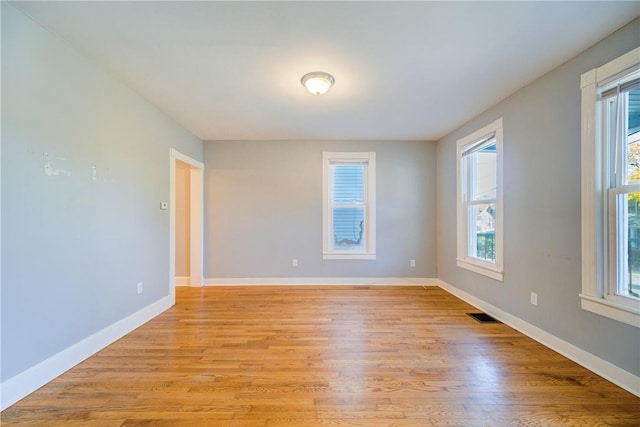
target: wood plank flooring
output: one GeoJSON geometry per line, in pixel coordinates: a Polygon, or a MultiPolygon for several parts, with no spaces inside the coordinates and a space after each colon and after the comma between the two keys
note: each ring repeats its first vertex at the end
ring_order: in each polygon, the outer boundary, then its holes
{"type": "Polygon", "coordinates": [[[317,426],[640,426],[640,399],[519,333],[502,324],[481,324],[464,314],[477,310],[436,287],[241,287],[177,288],[177,305],[1,413],[1,425],[56,426],[317,426]]]}

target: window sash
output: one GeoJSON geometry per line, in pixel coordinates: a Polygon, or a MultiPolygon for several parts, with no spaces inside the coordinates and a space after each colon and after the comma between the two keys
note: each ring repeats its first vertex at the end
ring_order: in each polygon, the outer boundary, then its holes
{"type": "Polygon", "coordinates": [[[617,95],[621,93],[625,93],[630,91],[636,88],[640,87],[640,70],[639,70],[621,79],[614,80],[615,84],[613,85],[600,85],[600,98],[603,100],[617,95]]]}
{"type": "Polygon", "coordinates": [[[333,161],[330,166],[330,197],[329,201],[332,206],[347,206],[351,205],[355,206],[360,205],[360,206],[368,204],[367,189],[368,162],[364,161],[341,162],[333,161]],[[361,175],[358,180],[362,182],[362,188],[361,201],[353,200],[349,203],[345,202],[336,201],[336,192],[338,189],[335,182],[336,174],[336,170],[334,166],[352,166],[357,165],[362,166],[361,175]]]}
{"type": "MultiPolygon", "coordinates": [[[[497,145],[496,136],[495,132],[482,138],[476,142],[469,145],[461,154],[462,158],[461,160],[463,167],[463,180],[464,184],[463,193],[463,198],[464,202],[476,201],[480,203],[489,200],[494,200],[497,198],[486,198],[476,197],[476,193],[478,176],[478,168],[476,162],[473,161],[472,155],[479,153],[486,148],[492,145],[497,145]]],[[[497,154],[495,159],[496,165],[496,175],[497,173],[497,154]]]]}
{"type": "Polygon", "coordinates": [[[497,133],[493,132],[483,137],[482,137],[475,142],[468,145],[461,153],[463,158],[480,151],[489,146],[496,143],[496,134],[497,133]]]}
{"type": "Polygon", "coordinates": [[[628,92],[618,94],[603,101],[604,103],[602,110],[602,124],[603,139],[606,149],[607,156],[603,160],[608,163],[605,167],[608,167],[608,178],[605,176],[604,188],[615,188],[629,184],[628,158],[628,137],[627,133],[629,128],[629,99],[628,92]]]}
{"type": "Polygon", "coordinates": [[[337,206],[332,207],[330,215],[331,227],[331,231],[332,235],[330,240],[332,250],[340,253],[348,251],[361,251],[367,249],[367,241],[368,211],[367,207],[363,205],[353,206],[349,207],[337,206]],[[354,243],[350,244],[357,247],[349,249],[339,246],[336,241],[336,237],[338,236],[338,230],[336,229],[335,218],[336,211],[341,209],[355,209],[362,210],[362,225],[357,225],[358,229],[354,229],[351,234],[343,234],[342,236],[354,243]],[[359,238],[355,238],[357,234],[359,238]]]}
{"type": "Polygon", "coordinates": [[[496,243],[497,233],[495,219],[493,226],[493,241],[491,245],[493,255],[493,259],[480,256],[478,245],[478,234],[477,230],[478,224],[478,219],[476,214],[472,215],[471,213],[474,208],[482,205],[494,205],[494,211],[497,211],[497,202],[496,198],[491,200],[485,200],[477,202],[473,202],[465,203],[465,209],[466,237],[467,245],[466,252],[466,256],[480,262],[489,264],[495,266],[497,261],[496,252],[496,243]]]}
{"type": "Polygon", "coordinates": [[[632,273],[629,268],[629,261],[628,257],[629,245],[628,239],[629,235],[628,201],[626,197],[630,194],[640,192],[640,183],[639,185],[627,186],[621,188],[609,189],[608,194],[609,242],[608,285],[606,288],[605,298],[617,300],[621,298],[635,300],[640,298],[630,294],[628,282],[632,273]]]}

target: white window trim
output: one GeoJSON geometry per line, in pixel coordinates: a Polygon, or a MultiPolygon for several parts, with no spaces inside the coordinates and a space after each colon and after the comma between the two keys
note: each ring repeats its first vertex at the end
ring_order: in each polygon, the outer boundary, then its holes
{"type": "Polygon", "coordinates": [[[581,305],[583,309],[640,328],[640,302],[627,298],[607,296],[604,274],[605,256],[604,245],[610,244],[604,241],[604,210],[609,208],[604,204],[602,177],[603,146],[600,119],[602,113],[598,96],[598,87],[616,75],[640,64],[640,47],[604,65],[589,71],[581,75],[582,107],[581,144],[581,168],[582,186],[581,190],[582,200],[581,204],[582,216],[582,280],[581,305]]]}
{"type": "Polygon", "coordinates": [[[456,159],[457,175],[457,266],[494,279],[503,282],[503,220],[504,216],[503,203],[502,174],[502,161],[503,131],[502,117],[481,129],[457,141],[457,155],[456,159]],[[463,197],[463,189],[464,171],[462,163],[462,154],[468,146],[473,144],[494,133],[496,140],[496,181],[497,185],[496,204],[496,231],[495,244],[496,260],[495,264],[478,259],[467,255],[468,238],[465,220],[463,197]]]}
{"type": "Polygon", "coordinates": [[[322,177],[323,189],[322,207],[323,227],[323,251],[322,255],[324,260],[376,260],[376,154],[375,152],[323,152],[323,173],[322,177]],[[366,161],[368,165],[366,169],[367,173],[365,191],[366,202],[367,206],[366,213],[365,227],[366,239],[365,237],[366,247],[364,251],[337,251],[331,249],[332,229],[330,222],[332,216],[330,210],[331,209],[329,201],[330,194],[329,189],[330,174],[331,172],[330,168],[331,162],[336,160],[345,161],[366,161]]]}

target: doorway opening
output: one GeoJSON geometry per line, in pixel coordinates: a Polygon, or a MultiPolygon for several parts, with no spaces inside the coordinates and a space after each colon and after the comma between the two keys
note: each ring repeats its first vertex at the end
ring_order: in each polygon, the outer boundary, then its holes
{"type": "Polygon", "coordinates": [[[175,303],[175,285],[181,285],[199,287],[203,285],[203,178],[204,164],[181,153],[171,148],[170,155],[170,293],[175,303]]]}

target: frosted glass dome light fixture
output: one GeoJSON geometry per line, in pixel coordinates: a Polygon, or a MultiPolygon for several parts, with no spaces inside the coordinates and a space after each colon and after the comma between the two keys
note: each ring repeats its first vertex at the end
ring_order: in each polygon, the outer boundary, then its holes
{"type": "Polygon", "coordinates": [[[335,82],[334,77],[328,73],[316,71],[317,72],[311,72],[304,75],[301,80],[302,85],[313,95],[321,95],[327,92],[330,88],[335,82]]]}

